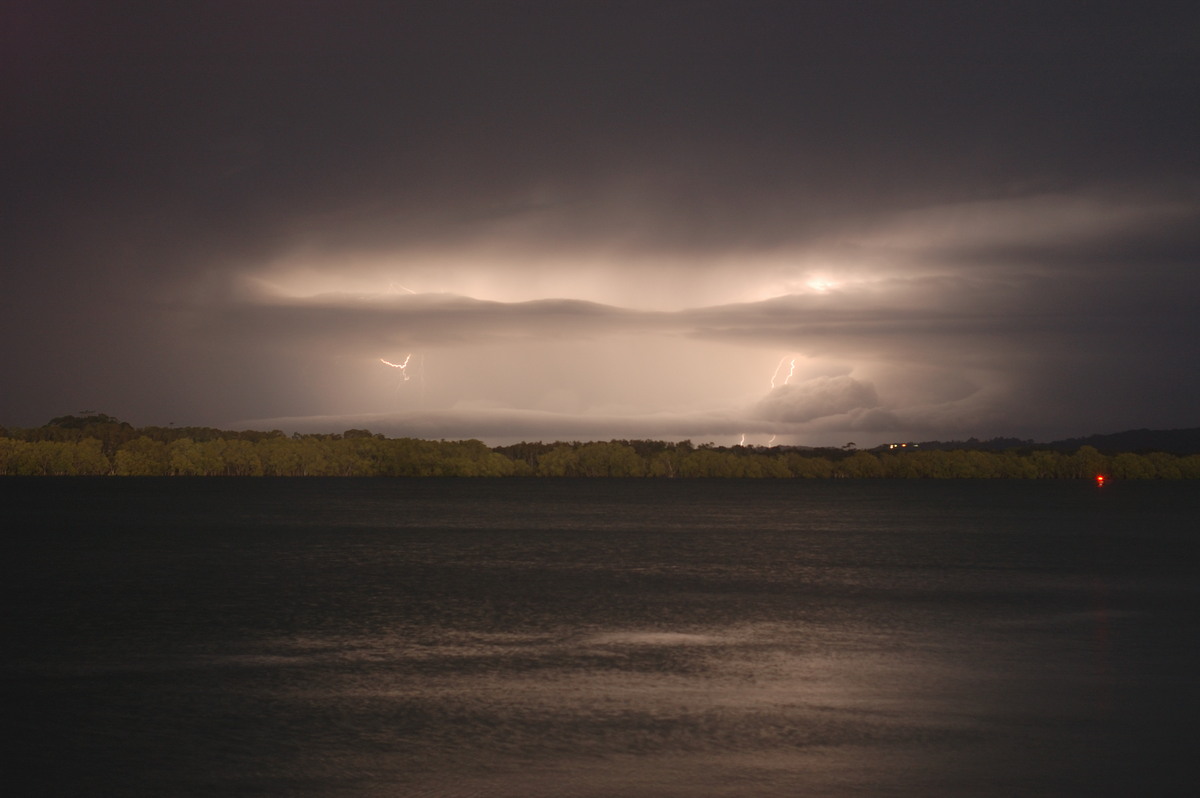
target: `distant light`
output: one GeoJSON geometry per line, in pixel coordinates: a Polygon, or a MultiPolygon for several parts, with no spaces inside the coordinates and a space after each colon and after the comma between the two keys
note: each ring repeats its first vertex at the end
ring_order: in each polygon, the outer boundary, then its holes
{"type": "Polygon", "coordinates": [[[1104,475],[1096,475],[1095,479],[1098,487],[1102,487],[1104,484],[1106,479],[1104,475]]]}

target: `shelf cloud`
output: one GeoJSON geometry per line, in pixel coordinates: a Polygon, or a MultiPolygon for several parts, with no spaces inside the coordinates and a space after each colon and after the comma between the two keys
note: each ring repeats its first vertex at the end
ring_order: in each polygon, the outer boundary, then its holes
{"type": "Polygon", "coordinates": [[[1189,110],[1200,95],[1200,53],[1189,12],[1167,3],[1132,8],[1034,2],[950,11],[941,5],[754,3],[305,4],[281,18],[273,6],[43,5],[15,11],[3,30],[5,209],[0,219],[5,282],[0,423],[19,427],[91,406],[141,424],[264,425],[328,433],[352,426],[397,434],[490,440],[637,437],[830,445],[966,435],[1058,438],[1127,428],[1195,426],[1200,389],[1200,326],[1193,308],[1200,285],[1200,129],[1189,110]],[[772,384],[781,361],[792,376],[772,384]]]}

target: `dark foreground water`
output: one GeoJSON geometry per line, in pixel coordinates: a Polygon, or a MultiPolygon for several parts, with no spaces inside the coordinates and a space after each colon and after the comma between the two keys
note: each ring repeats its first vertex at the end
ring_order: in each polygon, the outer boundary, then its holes
{"type": "Polygon", "coordinates": [[[1191,796],[1197,794],[1200,697],[1200,484],[1189,483],[934,482],[429,480],[9,479],[0,480],[4,522],[3,599],[9,622],[3,652],[6,793],[23,795],[270,796],[1191,796]]]}

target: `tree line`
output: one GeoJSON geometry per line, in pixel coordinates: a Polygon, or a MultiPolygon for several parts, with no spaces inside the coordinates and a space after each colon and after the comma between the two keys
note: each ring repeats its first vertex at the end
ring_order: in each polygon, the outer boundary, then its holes
{"type": "Polygon", "coordinates": [[[1162,452],[1105,454],[1088,445],[1071,452],[1032,448],[1001,450],[870,450],[695,446],[689,441],[614,440],[605,442],[541,442],[489,447],[479,440],[456,441],[390,438],[357,428],[334,434],[287,435],[279,431],[226,431],[204,427],[134,427],[111,417],[98,415],[61,417],[37,428],[0,430],[0,475],[97,476],[271,476],[640,477],[745,478],[1090,479],[1100,474],[1117,479],[1200,479],[1200,455],[1179,456],[1162,452]]]}

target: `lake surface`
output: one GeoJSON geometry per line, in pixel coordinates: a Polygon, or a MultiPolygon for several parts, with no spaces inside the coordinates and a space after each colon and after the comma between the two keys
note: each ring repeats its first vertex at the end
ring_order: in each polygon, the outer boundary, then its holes
{"type": "Polygon", "coordinates": [[[830,796],[1195,795],[1200,774],[1194,759],[1200,724],[1200,483],[1087,482],[308,479],[4,479],[3,590],[9,629],[3,654],[6,784],[29,784],[22,794],[144,796],[830,796]]]}

